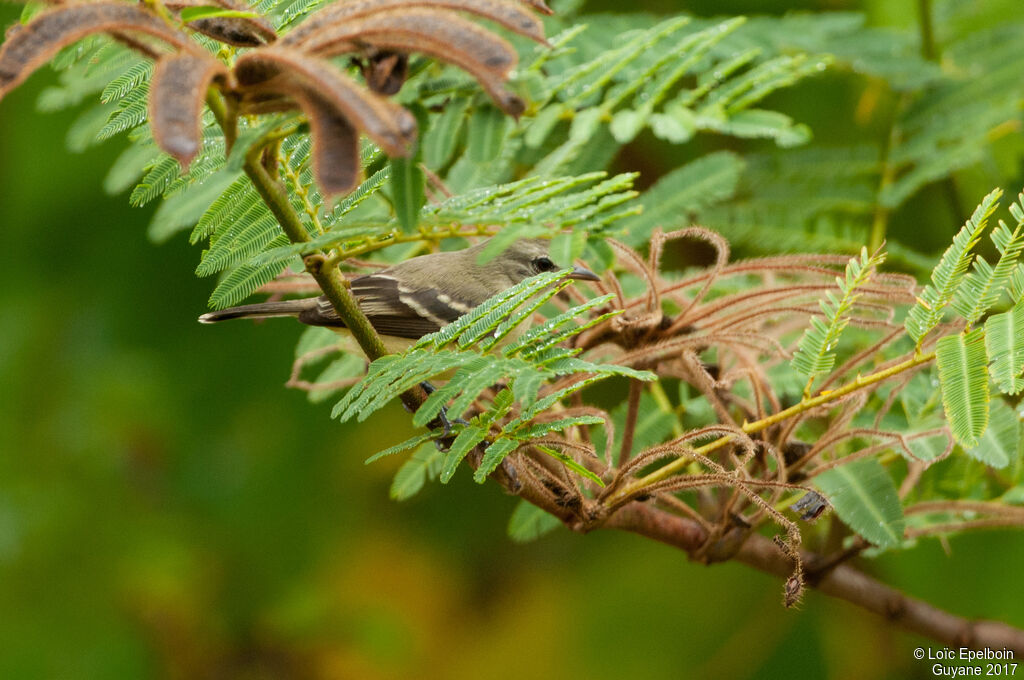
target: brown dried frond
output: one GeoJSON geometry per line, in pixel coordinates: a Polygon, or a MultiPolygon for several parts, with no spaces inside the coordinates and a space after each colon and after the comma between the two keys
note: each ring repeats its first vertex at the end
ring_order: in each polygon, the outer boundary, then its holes
{"type": "Polygon", "coordinates": [[[50,59],[62,48],[93,33],[112,32],[123,34],[142,33],[157,38],[170,45],[197,55],[202,51],[185,33],[173,29],[163,21],[140,6],[116,2],[93,2],[85,4],[62,5],[39,14],[29,23],[8,32],[6,41],[0,47],[0,97],[22,82],[31,72],[50,59]]]}
{"type": "Polygon", "coordinates": [[[647,312],[660,312],[660,296],[655,282],[656,274],[651,265],[643,259],[639,253],[625,244],[615,239],[608,238],[604,241],[612,246],[615,251],[625,259],[620,259],[620,263],[635,274],[645,279],[648,285],[646,299],[647,312]]]}
{"type": "MultiPolygon", "coordinates": [[[[537,417],[531,422],[544,422],[549,419],[553,420],[581,416],[597,416],[604,420],[603,426],[606,436],[605,459],[610,461],[610,455],[615,436],[615,429],[613,420],[608,412],[596,406],[574,406],[558,411],[550,411],[537,417]]],[[[600,459],[592,445],[588,444],[579,444],[592,452],[594,456],[600,459]]]]}
{"type": "MultiPolygon", "coordinates": [[[[717,277],[761,275],[765,277],[781,275],[801,276],[817,275],[831,282],[850,259],[844,256],[816,255],[783,255],[743,260],[726,266],[717,272],[717,277]]],[[[714,275],[713,271],[706,270],[670,284],[663,292],[666,293],[680,291],[703,283],[714,275]]]]}
{"type": "Polygon", "coordinates": [[[682,309],[675,322],[666,330],[666,334],[671,334],[683,328],[689,324],[688,313],[692,308],[701,302],[728,263],[730,252],[728,241],[718,233],[702,227],[691,227],[657,235],[656,244],[652,242],[650,265],[653,271],[658,272],[660,265],[661,251],[664,243],[668,241],[683,238],[696,238],[707,242],[715,249],[716,255],[715,265],[708,272],[704,284],[686,305],[682,309]]]}
{"type": "Polygon", "coordinates": [[[510,43],[495,34],[451,12],[428,9],[403,9],[380,12],[339,24],[329,25],[311,35],[299,46],[305,51],[323,56],[329,56],[362,51],[368,46],[380,50],[422,53],[452,64],[470,73],[484,88],[501,108],[511,115],[518,115],[526,108],[521,99],[504,89],[504,83],[519,57],[510,43]]]}
{"type": "MultiPolygon", "coordinates": [[[[875,429],[861,428],[856,428],[843,432],[820,445],[815,446],[815,453],[823,451],[844,439],[858,437],[887,439],[896,444],[906,457],[927,467],[951,454],[955,441],[947,425],[940,427],[907,435],[895,432],[875,429]],[[914,440],[942,436],[947,439],[947,446],[942,454],[932,459],[922,459],[914,453],[909,444],[914,440]]],[[[846,461],[846,457],[841,460],[846,461]]]]}
{"type": "Polygon", "coordinates": [[[359,172],[357,130],[362,130],[391,156],[407,156],[416,134],[416,121],[408,111],[384,98],[365,89],[324,60],[290,49],[270,47],[252,51],[240,57],[235,66],[235,73],[243,96],[286,95],[294,99],[310,119],[313,130],[315,175],[322,191],[327,195],[348,192],[357,184],[359,172]]]}
{"type": "Polygon", "coordinates": [[[710,317],[727,311],[733,313],[744,308],[762,309],[767,305],[777,302],[784,302],[790,306],[802,302],[814,302],[821,298],[825,292],[834,290],[835,282],[825,283],[802,282],[798,283],[778,285],[755,288],[720,297],[697,308],[690,319],[690,323],[699,323],[710,317]]]}
{"type": "Polygon", "coordinates": [[[157,61],[150,86],[149,113],[154,139],[159,147],[177,159],[183,169],[187,169],[191,161],[200,149],[202,129],[202,113],[207,89],[215,77],[225,75],[227,71],[223,64],[209,55],[184,53],[170,55],[157,61]]]}

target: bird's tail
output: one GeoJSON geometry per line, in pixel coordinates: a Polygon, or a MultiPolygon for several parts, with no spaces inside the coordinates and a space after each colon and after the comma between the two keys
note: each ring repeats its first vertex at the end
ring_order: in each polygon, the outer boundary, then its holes
{"type": "Polygon", "coordinates": [[[255,319],[273,317],[296,317],[303,311],[314,308],[317,303],[316,298],[301,299],[261,303],[233,307],[204,314],[199,317],[198,322],[205,324],[211,324],[226,320],[242,318],[250,318],[255,319]]]}

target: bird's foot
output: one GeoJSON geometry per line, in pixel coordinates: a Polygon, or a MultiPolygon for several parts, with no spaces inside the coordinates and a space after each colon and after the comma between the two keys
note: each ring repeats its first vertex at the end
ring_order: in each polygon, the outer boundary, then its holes
{"type": "MultiPolygon", "coordinates": [[[[431,424],[431,428],[438,424],[443,430],[443,435],[435,441],[435,446],[441,451],[447,451],[450,447],[453,438],[450,436],[452,431],[452,423],[459,424],[465,426],[469,425],[469,422],[461,418],[449,419],[447,413],[447,408],[442,406],[435,420],[431,424]]],[[[430,383],[425,381],[420,384],[423,390],[429,395],[435,392],[437,388],[430,383]]]]}

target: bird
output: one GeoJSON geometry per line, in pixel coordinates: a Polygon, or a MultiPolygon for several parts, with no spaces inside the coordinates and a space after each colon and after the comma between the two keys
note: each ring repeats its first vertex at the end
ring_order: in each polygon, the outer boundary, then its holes
{"type": "MultiPolygon", "coordinates": [[[[477,258],[490,241],[485,241],[459,251],[432,253],[412,258],[374,273],[357,277],[350,281],[351,290],[364,313],[389,352],[401,352],[423,336],[437,331],[492,297],[534,275],[562,269],[551,260],[549,253],[550,242],[542,239],[522,239],[514,242],[497,256],[481,265],[477,258]]],[[[209,324],[240,318],[296,317],[303,324],[330,328],[344,335],[348,330],[326,296],[243,305],[203,314],[199,318],[200,323],[209,324]]],[[[597,281],[601,278],[587,268],[575,266],[567,278],[578,280],[597,281]]]]}

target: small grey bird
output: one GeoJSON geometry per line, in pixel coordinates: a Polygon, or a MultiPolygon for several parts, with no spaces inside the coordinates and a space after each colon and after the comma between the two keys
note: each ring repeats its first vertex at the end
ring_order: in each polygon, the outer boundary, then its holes
{"type": "MultiPolygon", "coordinates": [[[[428,254],[413,258],[375,273],[351,280],[351,290],[372,325],[382,337],[388,351],[399,351],[421,337],[438,330],[493,296],[536,274],[561,269],[548,257],[549,242],[541,239],[525,239],[516,242],[496,257],[482,265],[476,260],[486,241],[461,251],[428,254]]],[[[325,296],[312,298],[245,305],[208,313],[199,317],[200,323],[212,323],[235,318],[297,317],[303,324],[344,329],[344,325],[325,296]]],[[[569,279],[597,281],[600,277],[585,268],[574,267],[569,279]]]]}

